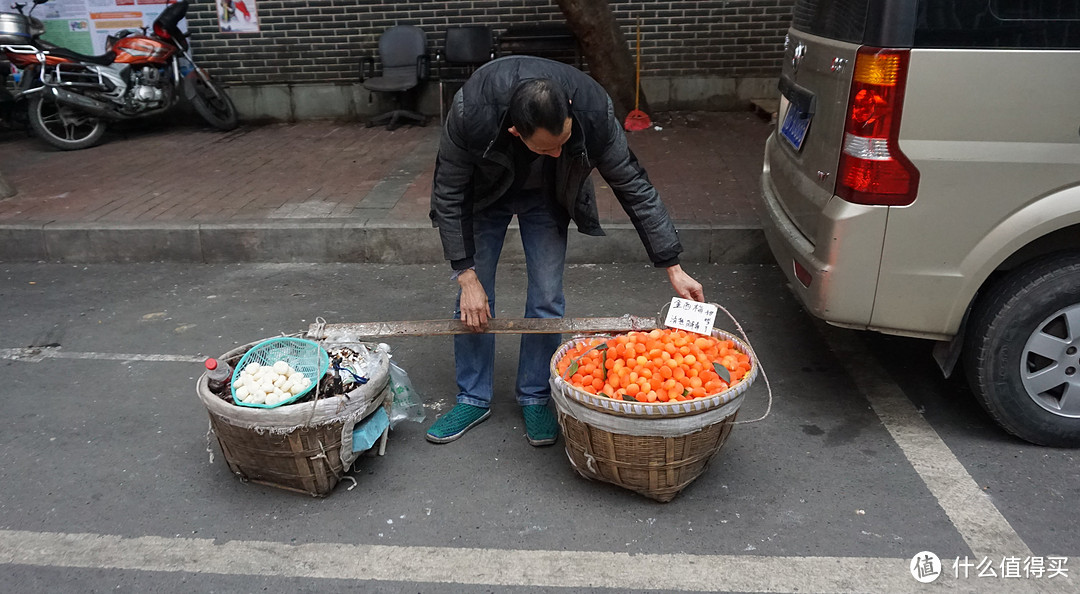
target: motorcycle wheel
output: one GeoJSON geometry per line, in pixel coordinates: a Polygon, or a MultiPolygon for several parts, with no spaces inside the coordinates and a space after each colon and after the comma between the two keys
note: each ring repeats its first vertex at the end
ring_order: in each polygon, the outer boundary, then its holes
{"type": "Polygon", "coordinates": [[[222,131],[230,131],[238,127],[238,118],[236,109],[231,99],[220,86],[212,81],[205,81],[193,72],[189,76],[192,92],[190,98],[191,103],[196,112],[209,124],[222,131]]]}
{"type": "Polygon", "coordinates": [[[38,95],[28,101],[28,116],[31,127],[37,135],[51,145],[62,150],[76,150],[88,148],[97,144],[104,134],[107,126],[106,122],[70,106],[61,105],[53,101],[49,101],[38,95]]]}

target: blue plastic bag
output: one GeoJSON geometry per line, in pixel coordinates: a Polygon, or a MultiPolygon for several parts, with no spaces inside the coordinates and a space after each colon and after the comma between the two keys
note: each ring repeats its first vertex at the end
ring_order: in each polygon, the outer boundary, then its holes
{"type": "Polygon", "coordinates": [[[389,426],[389,417],[384,407],[380,407],[363,421],[357,424],[354,428],[352,436],[353,440],[352,452],[362,452],[371,449],[389,426]]]}

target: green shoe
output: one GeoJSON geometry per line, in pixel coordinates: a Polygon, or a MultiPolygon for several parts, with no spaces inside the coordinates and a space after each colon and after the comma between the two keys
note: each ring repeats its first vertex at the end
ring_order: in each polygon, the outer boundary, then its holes
{"type": "Polygon", "coordinates": [[[547,405],[528,405],[522,407],[523,414],[525,421],[528,442],[534,446],[546,446],[556,443],[559,432],[559,427],[555,415],[547,405]]]}
{"type": "Polygon", "coordinates": [[[467,404],[458,403],[450,411],[443,415],[431,426],[426,435],[428,441],[441,444],[450,442],[457,439],[470,429],[490,416],[490,409],[467,404]]]}

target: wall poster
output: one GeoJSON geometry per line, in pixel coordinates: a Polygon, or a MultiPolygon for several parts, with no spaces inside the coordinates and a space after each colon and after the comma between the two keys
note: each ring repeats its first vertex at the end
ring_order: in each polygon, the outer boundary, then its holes
{"type": "MultiPolygon", "coordinates": [[[[140,33],[145,26],[149,32],[155,18],[162,12],[167,4],[166,0],[52,0],[38,6],[32,15],[43,21],[46,31],[42,39],[79,53],[97,55],[105,53],[106,37],[125,29],[140,33]]],[[[186,22],[181,22],[181,30],[186,30],[186,22]]]]}
{"type": "Polygon", "coordinates": [[[259,31],[258,19],[256,5],[256,0],[217,0],[220,31],[238,33],[255,32],[259,31]]]}

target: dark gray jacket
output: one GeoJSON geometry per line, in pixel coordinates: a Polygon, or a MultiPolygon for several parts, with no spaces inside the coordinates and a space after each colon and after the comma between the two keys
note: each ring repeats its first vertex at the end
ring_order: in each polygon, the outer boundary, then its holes
{"type": "Polygon", "coordinates": [[[589,175],[595,167],[611,188],[634,225],[654,266],[676,265],[682,249],[674,226],[647,174],[628,147],[624,130],[614,113],[610,97],[595,80],[574,67],[546,59],[526,56],[509,56],[492,61],[478,69],[455,96],[447,116],[435,168],[430,213],[434,226],[439,228],[445,256],[457,270],[471,266],[474,250],[470,216],[501,198],[513,183],[515,174],[510,143],[521,142],[507,131],[512,125],[507,116],[509,98],[519,81],[544,77],[562,83],[571,101],[572,134],[556,161],[554,196],[583,234],[604,236],[589,175]]]}

